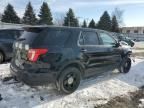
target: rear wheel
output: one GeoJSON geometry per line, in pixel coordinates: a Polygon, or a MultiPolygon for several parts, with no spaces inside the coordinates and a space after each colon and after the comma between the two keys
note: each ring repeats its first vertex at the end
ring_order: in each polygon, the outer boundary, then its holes
{"type": "Polygon", "coordinates": [[[4,60],[4,56],[2,52],[0,52],[0,62],[1,64],[4,60]]]}
{"type": "Polygon", "coordinates": [[[122,63],[120,67],[120,72],[123,73],[128,73],[131,67],[131,60],[128,56],[127,58],[124,58],[122,63]]]}
{"type": "Polygon", "coordinates": [[[76,68],[72,67],[65,69],[61,74],[59,78],[59,83],[60,91],[64,93],[69,94],[75,91],[78,87],[80,83],[81,77],[80,71],[76,68]]]}

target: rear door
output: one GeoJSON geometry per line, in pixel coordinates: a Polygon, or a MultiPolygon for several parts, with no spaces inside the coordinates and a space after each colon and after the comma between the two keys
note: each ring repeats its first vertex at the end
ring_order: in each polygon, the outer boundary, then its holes
{"type": "Polygon", "coordinates": [[[86,69],[85,73],[85,77],[93,76],[93,75],[101,73],[103,69],[102,68],[104,65],[104,54],[105,50],[100,47],[100,43],[97,32],[93,31],[83,31],[81,34],[79,41],[81,51],[82,55],[81,53],[83,59],[82,61],[84,62],[86,69]]]}

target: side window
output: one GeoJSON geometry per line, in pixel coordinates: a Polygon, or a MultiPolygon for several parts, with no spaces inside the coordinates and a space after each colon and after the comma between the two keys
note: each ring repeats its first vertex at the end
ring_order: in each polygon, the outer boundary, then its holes
{"type": "Polygon", "coordinates": [[[100,38],[102,39],[103,45],[112,45],[113,46],[116,42],[111,36],[106,33],[100,33],[100,38]]]}
{"type": "Polygon", "coordinates": [[[80,45],[82,42],[82,36],[83,38],[83,44],[86,45],[98,45],[99,44],[98,37],[96,33],[97,32],[82,32],[82,35],[80,39],[80,45]]]}

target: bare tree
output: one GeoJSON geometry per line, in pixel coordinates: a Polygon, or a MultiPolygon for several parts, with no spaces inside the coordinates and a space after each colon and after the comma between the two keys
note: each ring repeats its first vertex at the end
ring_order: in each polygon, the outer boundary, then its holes
{"type": "Polygon", "coordinates": [[[116,18],[120,27],[125,25],[123,20],[123,16],[124,10],[122,10],[119,8],[115,8],[113,12],[112,11],[112,16],[116,16],[116,18]]]}
{"type": "Polygon", "coordinates": [[[64,22],[65,14],[61,13],[58,13],[53,16],[55,16],[54,21],[54,25],[61,26],[63,26],[64,22]]]}

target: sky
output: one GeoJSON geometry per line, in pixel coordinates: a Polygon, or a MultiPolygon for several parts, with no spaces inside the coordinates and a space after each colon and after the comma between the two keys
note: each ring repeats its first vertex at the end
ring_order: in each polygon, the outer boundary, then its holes
{"type": "Polygon", "coordinates": [[[13,5],[18,15],[21,17],[23,16],[25,9],[26,6],[29,1],[31,1],[34,8],[35,13],[38,14],[39,12],[40,6],[42,5],[43,1],[47,2],[51,10],[52,14],[54,17],[62,15],[65,15],[69,8],[71,8],[74,10],[75,14],[79,19],[81,21],[85,19],[89,22],[92,18],[97,22],[105,10],[109,12],[110,16],[116,7],[123,11],[123,20],[124,24],[123,26],[131,27],[138,26],[144,26],[144,0],[0,0],[0,13],[3,13],[3,9],[4,10],[6,5],[9,3],[13,5]]]}

